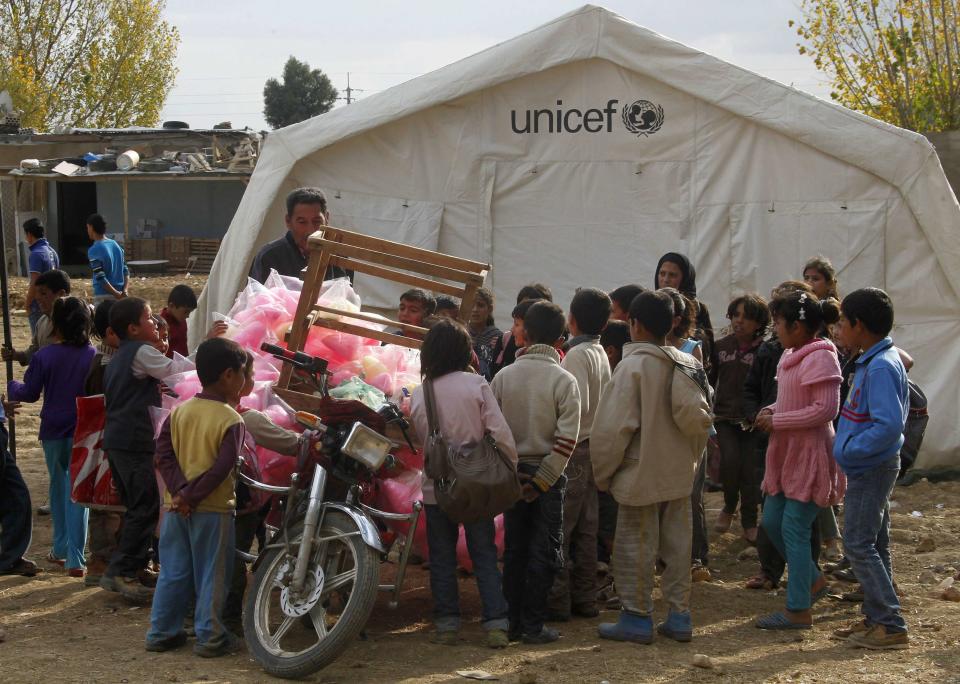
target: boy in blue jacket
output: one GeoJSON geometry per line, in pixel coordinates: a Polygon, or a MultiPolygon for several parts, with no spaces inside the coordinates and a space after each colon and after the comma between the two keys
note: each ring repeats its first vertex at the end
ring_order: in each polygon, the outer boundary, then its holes
{"type": "Polygon", "coordinates": [[[900,469],[899,451],[903,443],[903,432],[909,409],[908,385],[906,371],[889,334],[893,326],[894,312],[890,297],[878,288],[864,288],[849,294],[842,302],[838,336],[842,344],[853,350],[862,350],[847,399],[841,411],[834,444],[834,456],[846,475],[844,548],[864,593],[862,611],[865,619],[850,627],[834,632],[854,646],[878,650],[907,648],[909,641],[898,597],[894,588],[889,547],[889,500],[900,469]]]}

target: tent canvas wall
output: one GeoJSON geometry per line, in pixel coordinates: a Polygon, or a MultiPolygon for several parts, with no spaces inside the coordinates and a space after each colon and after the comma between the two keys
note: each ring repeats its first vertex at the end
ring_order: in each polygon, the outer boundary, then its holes
{"type": "MultiPolygon", "coordinates": [[[[205,322],[213,311],[226,311],[243,285],[253,256],[264,243],[283,234],[284,195],[297,186],[314,185],[327,191],[332,224],[492,263],[489,281],[499,299],[498,320],[505,325],[518,288],[529,281],[548,282],[563,307],[578,286],[612,288],[630,281],[651,287],[657,260],[666,251],[686,252],[697,266],[700,293],[721,328],[727,301],[742,290],[767,293],[776,282],[799,276],[805,258],[821,253],[833,259],[844,291],[870,285],[886,288],[897,306],[896,340],[918,360],[912,375],[929,393],[932,415],[920,467],[958,465],[960,384],[954,381],[960,367],[960,268],[960,210],[931,145],[922,136],[890,126],[749,72],[637,26],[602,8],[586,6],[511,40],[360,102],[272,133],[227,234],[195,316],[205,322]]],[[[357,285],[366,304],[395,307],[398,291],[361,279],[357,285]]]]}

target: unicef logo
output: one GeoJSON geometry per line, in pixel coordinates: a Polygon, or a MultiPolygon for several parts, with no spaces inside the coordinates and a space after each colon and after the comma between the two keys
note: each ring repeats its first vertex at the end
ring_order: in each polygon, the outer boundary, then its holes
{"type": "Polygon", "coordinates": [[[659,131],[665,119],[663,107],[646,100],[638,100],[624,106],[622,112],[622,120],[627,130],[636,135],[645,137],[659,131]]]}

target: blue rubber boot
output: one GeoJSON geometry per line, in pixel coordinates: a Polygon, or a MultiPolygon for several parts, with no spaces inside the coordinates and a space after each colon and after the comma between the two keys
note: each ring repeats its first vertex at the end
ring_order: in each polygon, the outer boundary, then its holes
{"type": "Polygon", "coordinates": [[[601,638],[622,641],[627,641],[644,644],[651,644],[653,640],[653,625],[651,617],[635,615],[621,610],[617,623],[603,623],[598,626],[598,633],[601,638]]]}
{"type": "Polygon", "coordinates": [[[692,623],[689,611],[678,613],[670,610],[667,620],[657,625],[657,632],[662,635],[680,642],[690,642],[692,638],[692,623]]]}

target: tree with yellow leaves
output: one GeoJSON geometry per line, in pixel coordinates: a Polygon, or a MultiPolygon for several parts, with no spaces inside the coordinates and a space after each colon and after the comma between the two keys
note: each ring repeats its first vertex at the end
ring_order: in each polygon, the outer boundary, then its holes
{"type": "Polygon", "coordinates": [[[802,19],[795,25],[801,41],[798,45],[800,53],[812,55],[817,68],[829,75],[832,83],[831,97],[840,104],[906,129],[933,132],[960,128],[960,38],[958,34],[960,0],[801,0],[802,19]]]}
{"type": "Polygon", "coordinates": [[[180,40],[178,31],[163,20],[164,0],[3,0],[0,4],[0,91],[8,90],[21,113],[23,126],[46,130],[57,124],[98,128],[158,125],[162,107],[176,76],[175,59],[180,40]]]}

